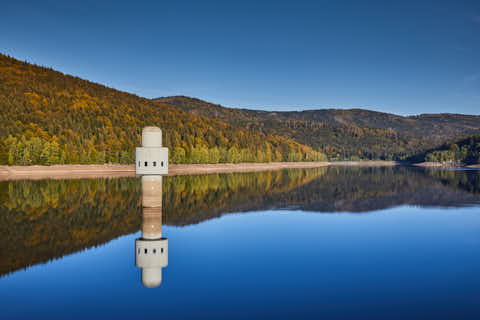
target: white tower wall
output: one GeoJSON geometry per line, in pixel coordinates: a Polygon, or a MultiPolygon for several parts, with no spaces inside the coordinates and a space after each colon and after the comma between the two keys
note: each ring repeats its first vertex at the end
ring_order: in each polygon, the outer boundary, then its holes
{"type": "Polygon", "coordinates": [[[145,147],[162,147],[162,132],[160,128],[156,127],[145,127],[142,131],[142,146],[145,147]]]}
{"type": "Polygon", "coordinates": [[[162,237],[162,189],[163,177],[159,175],[145,175],[141,177],[142,195],[142,237],[135,240],[135,262],[136,266],[142,268],[142,282],[145,287],[151,288],[159,286],[162,280],[162,269],[168,265],[168,239],[162,237]]]}
{"type": "MultiPolygon", "coordinates": [[[[141,177],[142,202],[142,206],[145,208],[160,208],[160,214],[161,216],[162,198],[162,189],[163,177],[158,175],[147,175],[141,177]]],[[[144,211],[144,217],[145,215],[145,209],[144,211]]]]}
{"type": "Polygon", "coordinates": [[[137,147],[136,149],[135,162],[136,174],[143,175],[168,175],[168,148],[162,148],[162,131],[157,127],[145,127],[142,132],[142,147],[137,147]]]}
{"type": "Polygon", "coordinates": [[[136,252],[135,257],[135,264],[142,269],[142,282],[145,286],[150,288],[160,286],[162,279],[162,268],[167,267],[168,265],[168,239],[164,238],[152,240],[148,240],[141,238],[135,240],[135,248],[136,252]]]}

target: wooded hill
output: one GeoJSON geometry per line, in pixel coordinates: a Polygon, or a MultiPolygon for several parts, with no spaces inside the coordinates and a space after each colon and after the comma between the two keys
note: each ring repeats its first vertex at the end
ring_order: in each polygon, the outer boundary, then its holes
{"type": "Polygon", "coordinates": [[[480,132],[480,116],[453,114],[424,114],[416,116],[404,117],[391,114],[359,109],[342,110],[336,109],[311,110],[296,112],[277,112],[230,108],[224,107],[197,99],[181,96],[154,99],[157,101],[165,103],[192,114],[218,120],[259,132],[280,135],[294,139],[300,143],[325,152],[331,160],[386,159],[402,160],[448,142],[476,133],[480,132]]]}
{"type": "Polygon", "coordinates": [[[346,110],[325,109],[296,112],[275,112],[227,108],[197,99],[180,96],[155,99],[151,100],[113,89],[50,69],[34,65],[0,54],[0,164],[16,164],[23,165],[40,164],[133,163],[134,147],[140,145],[141,130],[144,126],[153,125],[161,127],[164,132],[164,145],[169,148],[171,163],[194,163],[296,161],[331,160],[352,160],[369,159],[392,160],[419,159],[415,155],[425,156],[428,152],[471,135],[480,133],[480,116],[459,115],[453,114],[422,115],[409,117],[358,109],[346,110]]]}
{"type": "Polygon", "coordinates": [[[445,144],[440,147],[436,149],[427,151],[423,157],[423,160],[429,162],[447,162],[465,164],[471,165],[474,164],[480,164],[480,136],[472,136],[456,142],[455,143],[445,144]]]}
{"type": "Polygon", "coordinates": [[[186,113],[174,107],[113,89],[50,69],[34,65],[0,54],[0,164],[10,164],[29,165],[34,164],[133,163],[134,147],[139,146],[142,128],[149,125],[159,126],[164,132],[164,145],[169,148],[171,163],[257,162],[326,160],[326,156],[290,138],[250,130],[213,119],[205,118],[186,113]]]}

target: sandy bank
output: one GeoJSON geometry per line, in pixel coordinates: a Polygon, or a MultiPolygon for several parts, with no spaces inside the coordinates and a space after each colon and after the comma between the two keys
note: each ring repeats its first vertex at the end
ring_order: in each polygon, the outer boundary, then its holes
{"type": "Polygon", "coordinates": [[[416,163],[412,164],[413,166],[424,167],[452,167],[454,166],[450,164],[448,165],[444,163],[438,162],[422,162],[420,163],[416,163]]]}
{"type": "Polygon", "coordinates": [[[469,165],[466,167],[471,168],[476,168],[480,169],[480,164],[476,164],[474,165],[469,165]]]}
{"type": "Polygon", "coordinates": [[[44,166],[36,165],[34,166],[0,166],[0,180],[37,179],[46,179],[50,178],[55,179],[95,178],[98,177],[122,177],[135,176],[134,165],[62,165],[44,166]]]}
{"type": "Polygon", "coordinates": [[[331,166],[361,166],[365,167],[370,166],[393,166],[402,165],[398,162],[394,161],[337,161],[335,162],[329,162],[330,167],[331,166]]]}
{"type": "Polygon", "coordinates": [[[447,168],[465,168],[480,169],[480,164],[468,165],[462,163],[444,162],[424,162],[420,163],[412,164],[413,166],[424,167],[428,167],[447,168]]]}
{"type": "Polygon", "coordinates": [[[461,163],[449,162],[423,162],[419,163],[412,164],[413,166],[424,167],[435,167],[454,168],[462,167],[466,166],[461,163]]]}
{"type": "MultiPolygon", "coordinates": [[[[135,176],[135,170],[134,165],[126,165],[109,164],[105,165],[64,165],[42,166],[0,166],[0,180],[39,179],[64,179],[87,178],[118,177],[131,177],[135,176]]],[[[392,161],[344,161],[340,162],[283,162],[261,163],[218,164],[181,164],[177,165],[173,164],[169,165],[169,176],[177,175],[200,174],[241,172],[250,172],[285,169],[292,168],[311,168],[329,166],[393,166],[399,164],[392,161]]]]}
{"type": "MultiPolygon", "coordinates": [[[[0,180],[37,179],[64,179],[87,178],[118,177],[131,177],[135,176],[135,169],[134,165],[105,164],[107,165],[64,165],[42,166],[0,166],[0,180]]],[[[250,163],[228,164],[181,164],[177,165],[173,164],[169,164],[169,176],[179,175],[219,173],[244,172],[250,172],[291,168],[309,168],[327,166],[328,162],[284,162],[280,163],[250,163]]]]}

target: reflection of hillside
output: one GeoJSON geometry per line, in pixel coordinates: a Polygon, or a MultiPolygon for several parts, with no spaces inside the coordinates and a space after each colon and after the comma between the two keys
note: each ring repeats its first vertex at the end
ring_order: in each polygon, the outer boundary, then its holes
{"type": "MultiPolygon", "coordinates": [[[[0,183],[0,276],[10,272],[108,242],[116,237],[138,231],[141,225],[141,187],[140,180],[135,178],[113,179],[50,180],[30,181],[4,181],[0,183]]],[[[209,216],[199,220],[194,217],[198,210],[217,211],[219,215],[224,207],[232,202],[247,201],[254,195],[288,191],[317,177],[322,173],[322,169],[254,173],[169,177],[164,180],[165,187],[164,202],[169,209],[172,221],[177,221],[179,217],[185,216],[188,220],[198,222],[209,218],[209,216]]]]}
{"type": "Polygon", "coordinates": [[[0,275],[76,252],[84,249],[103,244],[117,237],[137,231],[141,225],[140,186],[136,180],[127,178],[119,179],[77,180],[56,180],[0,182],[0,275]]]}
{"type": "MultiPolygon", "coordinates": [[[[325,168],[288,170],[269,172],[166,177],[163,181],[163,222],[168,225],[187,225],[218,217],[225,213],[292,207],[308,211],[327,212],[363,212],[401,205],[440,206],[462,206],[480,203],[480,176],[477,172],[429,170],[402,167],[366,168],[323,167],[325,168]]],[[[138,231],[141,224],[140,180],[135,178],[114,179],[19,181],[0,181],[0,275],[108,242],[116,237],[138,231]]]]}
{"type": "Polygon", "coordinates": [[[253,173],[217,174],[207,175],[168,177],[164,192],[164,202],[163,211],[165,224],[176,225],[186,225],[221,216],[223,212],[254,210],[258,208],[265,208],[263,204],[265,198],[290,192],[298,187],[321,177],[325,174],[327,167],[320,168],[272,171],[253,173]]]}
{"type": "MultiPolygon", "coordinates": [[[[239,193],[231,194],[223,188],[208,191],[208,180],[203,183],[203,193],[195,187],[187,193],[191,203],[183,203],[175,198],[179,194],[168,192],[164,196],[169,207],[164,207],[165,223],[172,225],[187,225],[218,217],[225,213],[272,209],[295,208],[308,211],[325,212],[364,212],[383,209],[401,205],[436,206],[450,207],[480,204],[480,175],[475,172],[428,170],[419,168],[399,167],[367,168],[363,167],[330,167],[317,169],[317,178],[310,179],[304,178],[301,183],[286,189],[272,192],[260,184],[250,183],[245,190],[240,189],[239,193]]],[[[289,177],[276,176],[277,179],[288,181],[289,177]]],[[[293,174],[294,171],[284,171],[283,174],[293,174]]],[[[250,179],[247,175],[242,179],[250,179]]],[[[256,177],[250,177],[253,182],[256,177]]]]}
{"type": "Polygon", "coordinates": [[[480,193],[480,171],[475,170],[465,171],[446,170],[432,169],[426,169],[426,173],[440,182],[445,185],[476,194],[480,193]]]}
{"type": "Polygon", "coordinates": [[[403,205],[432,206],[440,206],[444,207],[480,204],[480,196],[478,187],[480,183],[478,174],[471,172],[451,171],[446,174],[450,179],[438,179],[439,172],[403,167],[395,168],[329,168],[323,177],[301,187],[290,193],[281,195],[276,199],[265,199],[264,204],[275,203],[280,207],[296,207],[307,211],[330,212],[365,212],[403,205]]]}

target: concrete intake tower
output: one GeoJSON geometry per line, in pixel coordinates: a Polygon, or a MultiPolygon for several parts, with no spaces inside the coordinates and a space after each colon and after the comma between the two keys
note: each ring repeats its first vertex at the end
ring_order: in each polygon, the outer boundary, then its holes
{"type": "Polygon", "coordinates": [[[142,132],[142,147],[136,149],[136,174],[142,175],[141,179],[142,195],[142,237],[135,240],[135,260],[136,266],[142,268],[142,282],[144,286],[150,288],[159,286],[162,281],[162,269],[168,265],[168,239],[162,236],[162,185],[163,179],[162,175],[168,174],[168,149],[162,147],[162,131],[156,127],[145,127],[142,132]]]}

